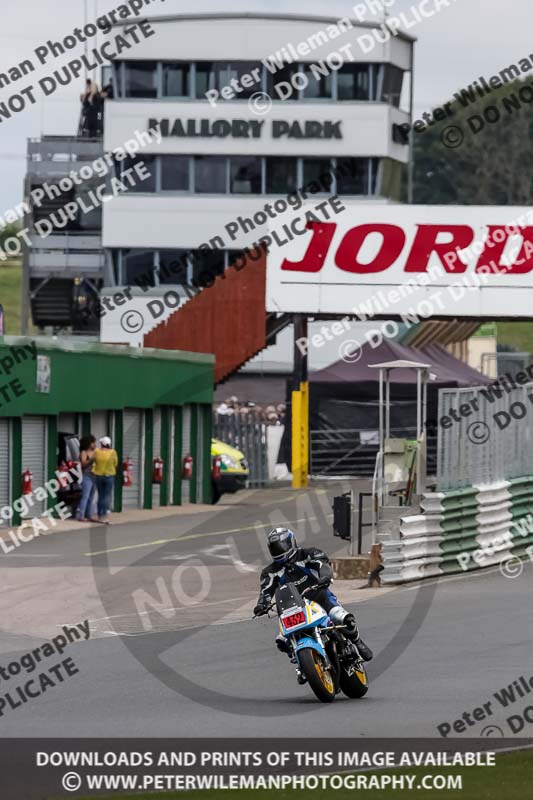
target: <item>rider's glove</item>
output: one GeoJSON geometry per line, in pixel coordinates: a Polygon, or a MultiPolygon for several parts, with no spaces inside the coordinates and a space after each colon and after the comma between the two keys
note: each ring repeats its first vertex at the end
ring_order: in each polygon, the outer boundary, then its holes
{"type": "Polygon", "coordinates": [[[265,614],[267,611],[268,606],[266,603],[262,602],[256,605],[253,610],[254,616],[259,616],[265,614]]]}
{"type": "Polygon", "coordinates": [[[329,587],[331,583],[331,578],[322,578],[317,582],[316,587],[318,589],[324,589],[329,587]]]}

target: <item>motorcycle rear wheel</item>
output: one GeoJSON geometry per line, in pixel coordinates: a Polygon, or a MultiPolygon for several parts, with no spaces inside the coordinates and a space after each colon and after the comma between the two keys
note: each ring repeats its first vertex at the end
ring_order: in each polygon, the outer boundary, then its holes
{"type": "Polygon", "coordinates": [[[368,691],[368,680],[364,666],[360,664],[357,669],[349,676],[343,668],[340,677],[340,687],[343,693],[348,697],[353,699],[363,697],[368,691]]]}
{"type": "Polygon", "coordinates": [[[333,702],[336,694],[335,687],[335,683],[330,671],[325,665],[324,658],[313,648],[305,648],[299,651],[298,657],[301,669],[315,695],[321,702],[328,703],[333,702]]]}

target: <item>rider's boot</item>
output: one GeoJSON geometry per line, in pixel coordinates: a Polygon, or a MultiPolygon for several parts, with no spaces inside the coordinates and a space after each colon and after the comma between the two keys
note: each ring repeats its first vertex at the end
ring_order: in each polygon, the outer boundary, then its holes
{"type": "Polygon", "coordinates": [[[337,605],[329,611],[329,616],[335,624],[346,626],[345,634],[347,638],[355,644],[361,656],[364,661],[369,661],[373,658],[373,654],[371,650],[361,638],[357,625],[355,617],[352,613],[348,612],[341,606],[337,605]]]}
{"type": "Polygon", "coordinates": [[[355,644],[363,660],[367,662],[373,658],[373,653],[366,643],[362,639],[360,635],[354,615],[350,613],[347,613],[343,620],[343,624],[346,625],[345,635],[355,644]]]}
{"type": "Polygon", "coordinates": [[[276,645],[279,651],[288,655],[291,656],[291,652],[286,638],[282,634],[278,634],[275,639],[276,645]]]}

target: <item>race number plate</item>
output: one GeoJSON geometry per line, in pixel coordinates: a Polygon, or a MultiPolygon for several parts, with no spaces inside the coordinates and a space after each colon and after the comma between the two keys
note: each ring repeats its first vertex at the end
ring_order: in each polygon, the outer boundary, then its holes
{"type": "Polygon", "coordinates": [[[284,626],[287,630],[293,627],[303,624],[306,620],[305,615],[303,610],[293,613],[287,615],[282,617],[282,621],[284,626]]]}

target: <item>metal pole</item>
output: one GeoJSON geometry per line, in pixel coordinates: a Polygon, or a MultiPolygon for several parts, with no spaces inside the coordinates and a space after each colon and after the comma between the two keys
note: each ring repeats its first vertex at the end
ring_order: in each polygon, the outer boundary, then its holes
{"type": "MultiPolygon", "coordinates": [[[[363,497],[360,491],[358,498],[358,555],[362,555],[362,525],[363,503],[363,497]]],[[[372,503],[374,502],[374,498],[372,497],[372,503]]]]}
{"type": "Polygon", "coordinates": [[[422,402],[421,389],[421,370],[417,368],[417,440],[421,434],[421,406],[422,402]]]}
{"type": "Polygon", "coordinates": [[[422,432],[423,446],[419,477],[418,488],[418,493],[421,494],[426,491],[427,473],[427,384],[429,377],[429,370],[424,370],[422,377],[422,432]]]}
{"type": "Polygon", "coordinates": [[[416,484],[418,496],[420,493],[420,488],[422,484],[420,471],[421,467],[421,448],[422,444],[420,440],[422,431],[422,407],[421,384],[421,369],[417,367],[417,477],[416,484]]]}
{"type": "MultiPolygon", "coordinates": [[[[86,27],[88,23],[88,0],[84,0],[84,21],[86,27]]],[[[88,42],[86,37],[84,47],[85,62],[86,66],[88,62],[88,42]]],[[[88,74],[87,65],[85,71],[85,76],[87,80],[88,74]]]]}
{"type": "Polygon", "coordinates": [[[422,421],[422,430],[425,434],[427,426],[427,390],[428,372],[425,370],[423,378],[423,398],[422,421]]]}
{"type": "Polygon", "coordinates": [[[354,529],[355,505],[354,491],[352,487],[350,494],[350,556],[355,556],[355,533],[354,529]]]}
{"type": "Polygon", "coordinates": [[[386,385],[385,383],[386,395],[386,424],[385,437],[386,439],[390,438],[390,371],[387,369],[385,372],[385,377],[386,385]]]}
{"type": "Polygon", "coordinates": [[[380,369],[379,378],[380,381],[379,386],[379,399],[380,411],[379,424],[380,428],[379,439],[379,444],[381,456],[378,453],[378,458],[381,457],[381,461],[379,465],[379,472],[381,479],[381,493],[380,502],[384,502],[385,489],[384,474],[384,402],[383,369],[380,369]]]}
{"type": "Polygon", "coordinates": [[[309,461],[309,421],[308,398],[308,369],[307,348],[303,351],[298,345],[299,340],[307,340],[308,332],[308,321],[306,316],[301,314],[293,315],[294,353],[293,385],[291,411],[292,435],[292,458],[293,488],[303,488],[308,485],[309,461]]]}
{"type": "Polygon", "coordinates": [[[379,377],[379,427],[380,431],[379,436],[379,443],[380,451],[383,451],[384,439],[384,421],[383,416],[384,410],[383,387],[383,370],[380,368],[379,377]]]}
{"type": "Polygon", "coordinates": [[[411,57],[410,92],[410,120],[411,126],[409,131],[408,158],[408,175],[407,202],[412,205],[414,201],[414,166],[413,149],[414,136],[412,127],[414,96],[414,43],[411,41],[411,57]]]}

